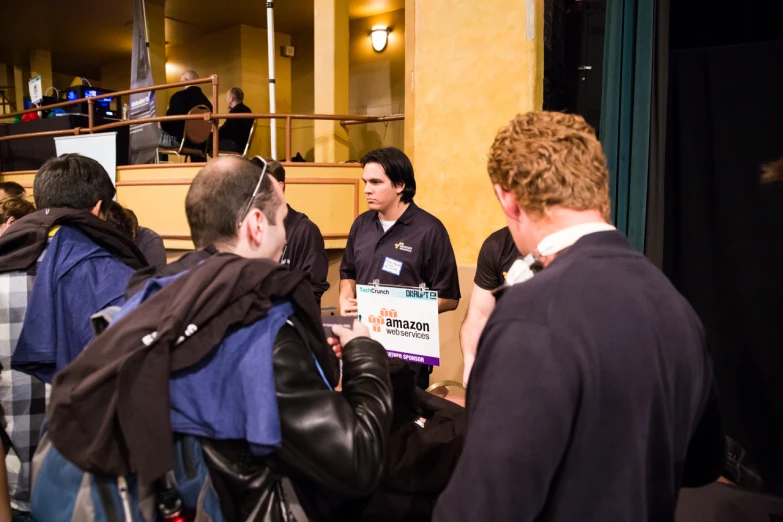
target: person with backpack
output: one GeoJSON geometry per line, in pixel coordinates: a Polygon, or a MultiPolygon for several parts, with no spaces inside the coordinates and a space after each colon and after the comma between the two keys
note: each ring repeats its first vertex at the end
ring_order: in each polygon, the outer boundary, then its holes
{"type": "Polygon", "coordinates": [[[134,271],[147,265],[139,250],[103,219],[116,190],[111,179],[98,161],[76,154],[67,154],[47,161],[36,174],[34,181],[34,195],[37,211],[19,218],[0,236],[0,331],[8,332],[0,335],[0,404],[3,416],[3,437],[11,502],[15,515],[22,519],[29,515],[30,501],[31,460],[39,441],[39,431],[45,415],[49,383],[54,372],[72,360],[91,339],[90,316],[103,308],[124,302],[124,288],[134,271]]]}
{"type": "Polygon", "coordinates": [[[152,520],[147,499],[153,498],[159,515],[170,516],[179,511],[220,521],[326,520],[343,501],[371,493],[381,477],[385,455],[386,438],[392,422],[392,403],[386,352],[357,321],[351,329],[334,327],[336,347],[342,354],[342,392],[332,391],[341,379],[337,355],[328,344],[307,274],[290,271],[278,263],[285,243],[285,198],[279,186],[263,169],[239,157],[213,159],[194,179],[186,199],[186,213],[194,242],[212,254],[181,266],[185,271],[152,278],[128,302],[109,325],[70,366],[55,376],[47,428],[48,453],[39,453],[33,497],[33,515],[40,520],[70,520],[75,513],[107,511],[94,503],[100,495],[83,495],[73,501],[83,479],[73,480],[68,487],[55,479],[69,462],[96,477],[109,477],[128,520],[152,520]],[[195,444],[182,435],[199,437],[195,450],[183,459],[182,446],[195,444]],[[218,498],[218,509],[208,500],[218,498]],[[197,479],[198,487],[186,486],[197,479]]]}

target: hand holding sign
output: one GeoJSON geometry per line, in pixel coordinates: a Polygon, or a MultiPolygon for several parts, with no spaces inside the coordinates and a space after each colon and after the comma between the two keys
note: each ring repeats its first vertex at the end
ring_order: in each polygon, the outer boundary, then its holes
{"type": "Polygon", "coordinates": [[[333,334],[338,337],[330,337],[326,340],[333,348],[334,351],[338,358],[342,359],[342,347],[344,346],[357,337],[370,337],[368,328],[357,320],[354,320],[351,327],[347,327],[338,325],[331,326],[333,334]]]}
{"type": "Polygon", "coordinates": [[[358,315],[358,307],[356,298],[342,298],[339,300],[340,304],[340,314],[344,316],[354,316],[358,315]]]}

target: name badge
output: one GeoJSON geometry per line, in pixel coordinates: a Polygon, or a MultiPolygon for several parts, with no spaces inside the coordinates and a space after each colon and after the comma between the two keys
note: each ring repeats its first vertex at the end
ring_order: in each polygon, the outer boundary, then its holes
{"type": "Polygon", "coordinates": [[[402,262],[389,257],[386,257],[383,265],[382,270],[395,275],[398,276],[400,275],[403,264],[402,262]]]}

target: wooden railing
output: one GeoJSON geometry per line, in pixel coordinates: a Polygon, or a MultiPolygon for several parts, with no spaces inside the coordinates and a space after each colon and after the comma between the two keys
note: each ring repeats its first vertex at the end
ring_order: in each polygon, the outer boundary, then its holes
{"type": "MultiPolygon", "coordinates": [[[[77,135],[84,133],[91,133],[105,129],[106,125],[94,126],[94,104],[96,100],[113,97],[129,96],[129,95],[181,87],[212,83],[212,102],[214,111],[218,111],[218,91],[219,81],[217,75],[212,75],[207,78],[198,79],[114,92],[96,96],[66,101],[16,112],[0,116],[0,120],[30,113],[78,104],[86,102],[88,106],[88,127],[63,130],[11,135],[0,137],[0,141],[46,136],[60,136],[72,134],[77,135]]],[[[168,116],[130,120],[124,120],[111,125],[119,127],[170,120],[208,119],[201,115],[168,116]]],[[[217,147],[218,131],[217,121],[213,119],[212,123],[214,146],[214,154],[217,155],[217,147]]]]}
{"type": "Polygon", "coordinates": [[[218,121],[222,119],[252,119],[285,120],[286,142],[286,161],[292,161],[292,120],[338,121],[345,126],[360,124],[405,120],[403,114],[383,116],[349,115],[262,113],[240,113],[232,114],[218,113],[218,92],[219,80],[217,75],[212,75],[206,78],[172,83],[108,93],[96,96],[66,101],[7,114],[0,115],[0,121],[24,114],[84,103],[88,103],[88,127],[2,136],[0,142],[4,141],[37,137],[75,135],[99,132],[111,129],[133,125],[166,121],[201,120],[211,121],[212,127],[212,156],[217,157],[219,153],[219,138],[218,121]],[[118,97],[141,93],[203,84],[212,83],[212,112],[189,115],[162,116],[119,121],[95,126],[94,117],[94,105],[96,100],[113,97],[118,97]]]}
{"type": "Polygon", "coordinates": [[[278,113],[274,114],[264,113],[236,113],[232,114],[211,114],[214,119],[251,119],[255,120],[262,119],[277,120],[275,119],[285,120],[285,161],[290,162],[292,159],[292,120],[338,121],[345,126],[359,124],[404,120],[404,114],[381,116],[345,115],[309,114],[286,114],[278,113]]]}

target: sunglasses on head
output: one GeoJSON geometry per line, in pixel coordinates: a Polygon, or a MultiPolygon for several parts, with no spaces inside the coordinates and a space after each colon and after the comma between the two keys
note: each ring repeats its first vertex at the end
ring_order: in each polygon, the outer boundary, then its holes
{"type": "Polygon", "coordinates": [[[261,186],[263,180],[267,171],[268,164],[266,160],[260,156],[256,156],[254,159],[260,161],[262,165],[261,174],[253,192],[239,220],[238,224],[241,225],[249,212],[261,186]]]}

